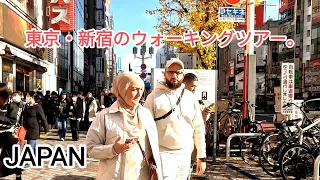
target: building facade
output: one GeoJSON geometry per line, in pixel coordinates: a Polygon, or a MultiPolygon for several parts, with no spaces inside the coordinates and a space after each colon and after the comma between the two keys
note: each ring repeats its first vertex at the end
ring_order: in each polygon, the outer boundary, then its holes
{"type": "Polygon", "coordinates": [[[33,28],[48,29],[48,24],[47,17],[45,13],[48,2],[47,0],[24,0],[18,1],[14,0],[0,1],[0,67],[0,80],[8,85],[11,92],[16,91],[47,90],[45,89],[55,90],[54,84],[50,86],[50,75],[55,74],[51,71],[48,72],[48,69],[53,68],[54,64],[52,62],[48,62],[48,53],[46,48],[26,48],[24,45],[26,42],[25,30],[29,30],[33,28]]]}
{"type": "Polygon", "coordinates": [[[79,91],[83,91],[84,85],[84,61],[85,55],[83,47],[79,47],[77,43],[77,31],[84,27],[84,16],[85,18],[84,10],[85,0],[76,0],[75,3],[75,20],[74,31],[70,33],[73,36],[73,40],[70,42],[66,42],[65,38],[69,33],[62,33],[59,38],[61,45],[59,48],[52,48],[55,50],[50,50],[49,54],[53,54],[51,61],[56,64],[56,79],[57,89],[59,92],[64,91],[70,92],[79,91]]]}
{"type": "Polygon", "coordinates": [[[166,44],[159,48],[156,54],[156,68],[165,68],[166,62],[172,58],[176,58],[178,57],[177,52],[177,48],[171,46],[167,44],[166,44]]]}
{"type": "MultiPolygon", "coordinates": [[[[105,62],[104,60],[105,68],[104,74],[105,80],[105,85],[107,89],[111,89],[113,80],[116,76],[117,71],[116,73],[117,62],[116,55],[114,49],[114,45],[111,46],[113,47],[107,47],[105,50],[105,62]]],[[[114,30],[114,20],[113,15],[110,10],[110,1],[108,0],[105,2],[106,10],[105,12],[106,16],[105,25],[106,29],[110,30],[114,30]]]]}
{"type": "MultiPolygon", "coordinates": [[[[70,62],[70,69],[71,91],[83,91],[84,85],[84,60],[86,56],[84,52],[84,48],[83,47],[79,47],[77,43],[77,38],[74,38],[72,45],[73,47],[71,48],[73,52],[71,53],[73,57],[69,58],[74,60],[70,62]]],[[[85,17],[84,10],[84,0],[77,0],[76,3],[76,17],[75,15],[76,21],[75,26],[75,30],[73,33],[73,37],[77,37],[77,31],[83,28],[84,28],[84,22],[85,17]]]]}
{"type": "MultiPolygon", "coordinates": [[[[113,52],[113,47],[109,48],[85,48],[85,53],[86,55],[84,63],[84,83],[85,91],[90,91],[94,93],[94,94],[98,94],[101,90],[105,88],[108,80],[109,74],[105,71],[108,70],[107,64],[113,52]]],[[[97,30],[106,29],[113,29],[113,21],[112,16],[110,13],[110,0],[96,0],[88,1],[90,0],[85,0],[84,13],[85,11],[85,29],[93,29],[97,30]]]]}

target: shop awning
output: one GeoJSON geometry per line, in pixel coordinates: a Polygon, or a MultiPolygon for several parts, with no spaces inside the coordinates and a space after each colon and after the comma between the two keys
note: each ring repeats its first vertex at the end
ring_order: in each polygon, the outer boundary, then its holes
{"type": "Polygon", "coordinates": [[[0,42],[0,47],[1,47],[5,49],[10,49],[8,50],[12,53],[11,54],[21,59],[29,62],[36,65],[43,67],[43,68],[47,68],[49,64],[47,61],[44,61],[35,56],[20,49],[5,42],[1,41],[0,42]]]}

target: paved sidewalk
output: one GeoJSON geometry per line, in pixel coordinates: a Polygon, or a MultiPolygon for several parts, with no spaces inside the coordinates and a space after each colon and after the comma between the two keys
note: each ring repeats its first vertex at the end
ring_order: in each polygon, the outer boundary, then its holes
{"type": "MultiPolygon", "coordinates": [[[[261,168],[255,167],[251,167],[247,166],[241,161],[234,161],[231,163],[226,164],[223,160],[219,160],[217,163],[211,164],[209,161],[207,168],[206,177],[199,177],[195,176],[191,179],[206,179],[219,180],[250,179],[273,179],[263,172],[261,168]]],[[[84,170],[77,167],[73,169],[64,169],[60,166],[54,169],[50,169],[46,167],[42,169],[29,169],[23,172],[23,180],[94,180],[96,176],[96,173],[98,165],[98,161],[88,158],[87,162],[87,166],[84,170]]],[[[68,144],[72,144],[76,146],[84,143],[85,139],[85,135],[84,133],[80,135],[80,141],[71,141],[71,134],[67,132],[66,140],[62,142],[63,141],[58,141],[58,137],[56,132],[52,132],[49,136],[45,137],[41,136],[43,139],[38,140],[38,144],[48,144],[54,146],[58,144],[64,145],[65,149],[68,144]]],[[[0,178],[2,180],[15,180],[15,176],[9,176],[5,178],[0,178]]]]}

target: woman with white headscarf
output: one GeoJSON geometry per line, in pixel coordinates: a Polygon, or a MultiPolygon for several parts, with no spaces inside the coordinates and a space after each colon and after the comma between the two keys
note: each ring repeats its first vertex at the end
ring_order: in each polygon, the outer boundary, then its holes
{"type": "Polygon", "coordinates": [[[89,129],[86,140],[88,156],[100,160],[97,178],[99,180],[117,179],[148,180],[150,179],[149,169],[147,163],[144,159],[142,151],[145,152],[146,160],[153,156],[153,157],[157,167],[157,174],[159,179],[162,179],[160,156],[159,157],[158,135],[156,125],[149,110],[141,106],[139,102],[144,90],[144,83],[138,75],[129,72],[119,74],[113,82],[113,92],[117,99],[110,107],[99,112],[89,129]]]}

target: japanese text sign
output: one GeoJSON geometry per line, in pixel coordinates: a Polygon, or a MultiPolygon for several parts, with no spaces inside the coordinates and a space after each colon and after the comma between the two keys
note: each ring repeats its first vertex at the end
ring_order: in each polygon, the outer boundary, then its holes
{"type": "Polygon", "coordinates": [[[282,63],[281,76],[281,114],[287,115],[291,115],[294,113],[294,109],[293,106],[284,108],[282,107],[288,103],[293,103],[294,101],[294,63],[282,63]]]}
{"type": "Polygon", "coordinates": [[[52,28],[54,30],[59,30],[62,32],[72,32],[74,31],[75,17],[75,1],[73,0],[51,0],[50,3],[50,28],[52,28]]]}
{"type": "Polygon", "coordinates": [[[293,106],[294,113],[293,114],[293,119],[297,119],[301,118],[301,119],[303,118],[303,114],[301,110],[299,109],[301,108],[297,108],[300,107],[301,107],[303,102],[303,100],[294,100],[294,103],[299,107],[295,107],[297,106],[293,106]]]}
{"type": "Polygon", "coordinates": [[[225,22],[245,22],[246,12],[245,8],[241,8],[227,7],[219,7],[219,12],[218,21],[225,22]]]}

